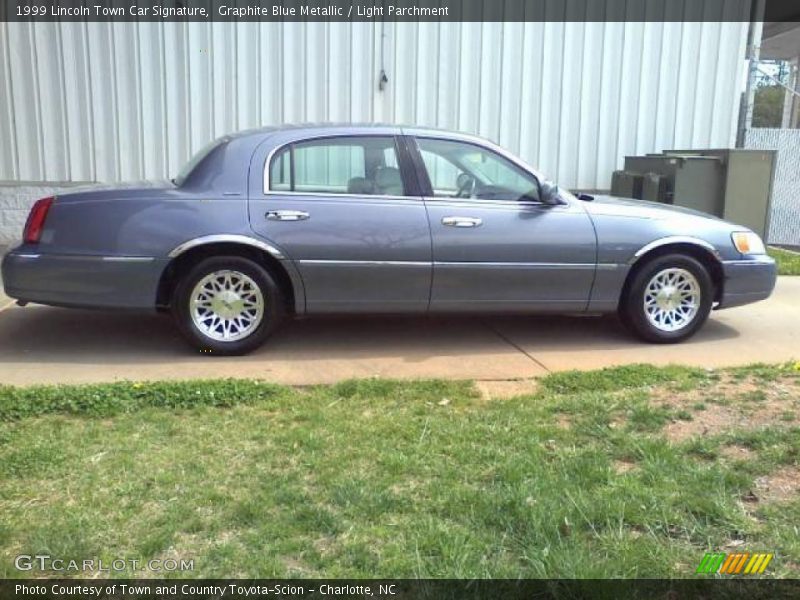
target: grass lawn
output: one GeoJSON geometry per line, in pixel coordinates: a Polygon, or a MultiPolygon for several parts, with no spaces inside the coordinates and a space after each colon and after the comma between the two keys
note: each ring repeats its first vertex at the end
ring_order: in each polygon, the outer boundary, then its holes
{"type": "Polygon", "coordinates": [[[769,255],[777,261],[779,275],[800,275],[800,254],[774,247],[769,247],[768,250],[769,255]]]}
{"type": "Polygon", "coordinates": [[[800,365],[784,365],[713,371],[643,366],[549,375],[516,397],[487,400],[471,382],[361,380],[301,389],[248,381],[225,381],[24,388],[0,387],[0,577],[42,576],[42,572],[17,572],[12,565],[15,555],[43,553],[62,558],[194,558],[195,569],[182,576],[231,577],[691,577],[706,551],[776,553],[765,576],[800,577],[800,426],[800,365]]]}

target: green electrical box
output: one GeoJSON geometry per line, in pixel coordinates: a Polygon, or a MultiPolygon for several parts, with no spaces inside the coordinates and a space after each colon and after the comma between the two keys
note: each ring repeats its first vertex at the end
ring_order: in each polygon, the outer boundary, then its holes
{"type": "Polygon", "coordinates": [[[771,193],[774,175],[776,152],[771,150],[726,149],[711,149],[707,150],[681,151],[667,151],[685,155],[690,152],[719,158],[725,167],[723,211],[718,215],[726,220],[746,226],[760,235],[763,239],[767,239],[768,231],[771,193]]]}
{"type": "Polygon", "coordinates": [[[666,176],[656,173],[649,172],[643,175],[642,194],[642,199],[655,202],[672,204],[673,196],[672,191],[669,187],[669,180],[666,176]]]}
{"type": "Polygon", "coordinates": [[[731,149],[698,150],[669,150],[661,154],[649,154],[645,156],[629,156],[625,158],[625,172],[643,174],[642,198],[653,201],[670,203],[708,213],[750,228],[766,239],[769,219],[770,200],[774,170],[775,151],[731,149]]]}
{"type": "Polygon", "coordinates": [[[615,171],[612,175],[612,185],[611,192],[613,196],[642,199],[642,182],[643,178],[641,174],[633,172],[623,171],[615,171]]]}

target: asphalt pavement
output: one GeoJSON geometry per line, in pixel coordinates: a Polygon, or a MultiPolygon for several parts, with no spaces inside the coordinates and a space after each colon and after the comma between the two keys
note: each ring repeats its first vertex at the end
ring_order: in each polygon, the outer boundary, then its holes
{"type": "Polygon", "coordinates": [[[612,317],[458,317],[438,318],[382,317],[310,318],[287,323],[261,349],[245,357],[215,357],[196,353],[180,337],[168,317],[152,314],[71,310],[32,305],[20,308],[0,294],[0,383],[11,384],[95,382],[103,381],[237,377],[255,378],[296,385],[336,382],[348,378],[373,377],[474,379],[488,381],[530,379],[551,371],[594,368],[631,363],[680,364],[713,367],[800,359],[800,277],[780,277],[772,298],[752,305],[714,312],[706,325],[693,339],[678,345],[651,345],[637,342],[612,317]]]}

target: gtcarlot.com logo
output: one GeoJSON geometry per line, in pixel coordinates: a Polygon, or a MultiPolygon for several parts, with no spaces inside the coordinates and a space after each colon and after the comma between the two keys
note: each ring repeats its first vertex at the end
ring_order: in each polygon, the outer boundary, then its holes
{"type": "Polygon", "coordinates": [[[722,553],[706,553],[696,571],[699,574],[709,574],[714,573],[736,575],[748,575],[763,574],[774,555],[770,553],[734,553],[730,554],[722,553]]]}
{"type": "Polygon", "coordinates": [[[49,555],[18,555],[15,559],[14,565],[17,570],[24,571],[34,570],[64,572],[110,572],[139,571],[164,572],[181,571],[192,571],[194,567],[194,559],[152,559],[144,561],[136,559],[127,558],[101,559],[95,558],[78,560],[53,557],[49,555]]]}

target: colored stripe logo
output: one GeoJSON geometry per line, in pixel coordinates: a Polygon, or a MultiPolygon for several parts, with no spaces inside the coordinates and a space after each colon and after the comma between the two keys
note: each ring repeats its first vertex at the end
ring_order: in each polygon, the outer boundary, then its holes
{"type": "Polygon", "coordinates": [[[739,574],[762,574],[766,569],[775,554],[769,553],[734,553],[730,554],[722,553],[706,553],[697,568],[696,573],[701,574],[715,573],[736,575],[739,574]]]}

